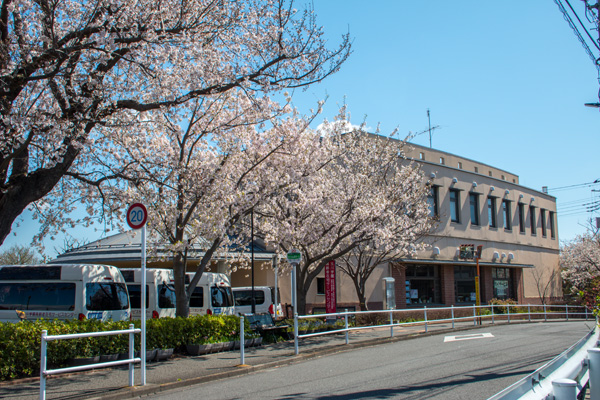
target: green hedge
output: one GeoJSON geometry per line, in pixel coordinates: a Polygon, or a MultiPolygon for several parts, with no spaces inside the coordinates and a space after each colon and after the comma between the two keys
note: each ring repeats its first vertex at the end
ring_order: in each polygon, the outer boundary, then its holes
{"type": "MultiPolygon", "coordinates": [[[[92,319],[82,321],[74,320],[63,321],[53,320],[24,321],[17,323],[0,323],[0,381],[30,376],[39,375],[42,330],[47,330],[48,335],[120,330],[128,329],[131,321],[102,321],[92,319]]],[[[161,348],[159,349],[173,348],[177,352],[183,351],[186,344],[215,343],[239,339],[239,318],[235,316],[223,316],[204,315],[187,318],[168,318],[148,320],[146,326],[147,349],[161,348]]],[[[98,355],[124,353],[128,352],[129,335],[123,334],[91,338],[62,340],[48,342],[47,361],[49,368],[57,368],[66,366],[69,360],[78,357],[89,357],[98,355]]],[[[135,341],[136,352],[140,349],[140,335],[137,333],[135,341]]],[[[252,332],[247,324],[245,328],[245,337],[252,337],[252,332]]],[[[134,326],[140,329],[140,321],[133,321],[134,326]]]]}

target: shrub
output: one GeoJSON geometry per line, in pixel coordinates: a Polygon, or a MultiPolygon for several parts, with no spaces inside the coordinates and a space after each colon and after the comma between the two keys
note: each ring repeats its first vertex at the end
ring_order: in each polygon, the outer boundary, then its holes
{"type": "MultiPolygon", "coordinates": [[[[55,335],[102,331],[112,331],[129,329],[130,321],[103,321],[91,319],[82,321],[74,320],[62,321],[56,320],[50,321],[46,320],[26,321],[15,323],[0,323],[0,381],[35,375],[39,375],[42,331],[46,330],[49,335],[55,335]]],[[[239,318],[235,316],[216,316],[205,315],[186,318],[169,318],[148,320],[146,326],[147,348],[172,348],[181,353],[187,343],[200,343],[200,341],[209,339],[215,342],[236,340],[239,336],[239,318]]],[[[106,354],[127,353],[129,344],[129,334],[52,341],[47,344],[47,364],[49,368],[64,367],[71,358],[86,357],[106,354]]],[[[140,350],[140,335],[137,333],[135,340],[135,351],[140,350]]],[[[253,334],[247,323],[245,325],[246,337],[250,338],[253,334]]],[[[140,320],[132,322],[136,328],[141,326],[140,320]]]]}
{"type": "Polygon", "coordinates": [[[493,309],[494,314],[506,314],[509,307],[512,314],[513,313],[522,312],[521,307],[513,307],[517,305],[517,303],[514,299],[509,299],[503,300],[494,298],[489,301],[489,304],[494,306],[493,309]]]}

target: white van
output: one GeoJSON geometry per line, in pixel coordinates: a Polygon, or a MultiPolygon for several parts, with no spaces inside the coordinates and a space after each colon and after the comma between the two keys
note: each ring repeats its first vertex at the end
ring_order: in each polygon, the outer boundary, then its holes
{"type": "Polygon", "coordinates": [[[52,264],[48,265],[0,265],[0,321],[16,322],[20,320],[19,312],[23,318],[31,320],[40,319],[72,319],[129,320],[130,314],[129,298],[125,282],[118,268],[106,265],[72,264],[52,264]]]}
{"type": "MultiPolygon", "coordinates": [[[[175,317],[176,313],[176,299],[173,284],[173,271],[169,269],[164,269],[146,268],[146,319],[154,318],[175,317]]],[[[121,272],[126,282],[130,300],[132,317],[139,320],[141,316],[141,268],[121,268],[121,272]]]]}
{"type": "MultiPolygon", "coordinates": [[[[255,314],[268,313],[275,319],[282,317],[283,313],[279,298],[279,290],[278,293],[278,298],[275,306],[274,297],[275,288],[267,286],[254,286],[255,302],[255,314]]],[[[252,287],[233,287],[232,289],[234,297],[235,307],[235,313],[239,315],[248,314],[252,312],[252,287]]]]}
{"type": "MultiPolygon", "coordinates": [[[[218,273],[204,272],[201,277],[194,291],[191,296],[189,306],[189,316],[205,314],[224,315],[234,315],[234,302],[229,278],[226,274],[218,273]]],[[[186,286],[193,279],[194,273],[186,273],[186,286]]]]}

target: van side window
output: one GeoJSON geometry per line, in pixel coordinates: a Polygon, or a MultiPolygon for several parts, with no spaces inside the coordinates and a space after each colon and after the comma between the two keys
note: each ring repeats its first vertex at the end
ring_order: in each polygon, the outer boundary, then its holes
{"type": "MultiPolygon", "coordinates": [[[[127,287],[129,294],[130,303],[132,308],[138,309],[141,308],[141,284],[128,284],[127,287]]],[[[145,307],[148,308],[149,306],[149,289],[146,285],[146,303],[145,307]]]]}
{"type": "Polygon", "coordinates": [[[204,307],[203,300],[204,300],[203,287],[196,287],[194,291],[191,295],[190,298],[189,307],[200,308],[204,307]]]}
{"type": "Polygon", "coordinates": [[[173,289],[163,283],[160,287],[157,288],[158,292],[158,308],[176,308],[176,302],[175,293],[173,289]]]}
{"type": "Polygon", "coordinates": [[[31,310],[56,311],[73,311],[75,308],[75,294],[76,287],[75,283],[67,283],[63,282],[51,283],[0,283],[0,310],[20,310],[24,311],[31,310]]]}
{"type": "MultiPolygon", "coordinates": [[[[252,290],[235,290],[233,293],[235,301],[235,306],[251,306],[252,302],[252,290]]],[[[265,303],[265,296],[263,290],[254,290],[255,298],[255,305],[261,305],[265,303]]]]}
{"type": "Polygon", "coordinates": [[[117,310],[127,309],[129,306],[129,301],[125,284],[121,283],[86,283],[86,308],[90,311],[117,310]]]}

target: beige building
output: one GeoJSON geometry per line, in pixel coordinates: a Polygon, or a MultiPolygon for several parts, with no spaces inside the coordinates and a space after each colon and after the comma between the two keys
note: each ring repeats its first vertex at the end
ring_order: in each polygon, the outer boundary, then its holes
{"type": "MultiPolygon", "coordinates": [[[[546,193],[520,186],[517,175],[485,164],[430,148],[410,144],[406,155],[420,164],[426,178],[432,179],[433,187],[428,200],[431,212],[438,220],[437,226],[425,240],[429,247],[415,256],[382,266],[372,274],[367,290],[367,304],[370,309],[382,308],[383,302],[383,278],[394,277],[396,308],[432,306],[475,304],[477,260],[461,257],[461,250],[481,247],[479,266],[480,296],[483,305],[493,299],[513,299],[521,303],[539,304],[543,301],[562,301],[562,289],[559,274],[559,246],[556,215],[556,199],[546,193]]],[[[352,281],[338,270],[336,286],[338,309],[357,309],[357,299],[352,281]]],[[[324,278],[322,273],[310,288],[307,298],[307,310],[322,311],[325,307],[324,278]]],[[[283,302],[292,303],[289,294],[289,275],[284,275],[280,281],[283,302]]]]}
{"type": "MultiPolygon", "coordinates": [[[[553,301],[562,299],[561,283],[558,273],[559,247],[556,216],[556,199],[546,193],[520,186],[517,175],[485,164],[434,149],[410,144],[407,155],[420,165],[426,178],[432,181],[433,187],[428,200],[431,212],[438,220],[437,226],[425,240],[429,247],[414,257],[381,266],[372,274],[367,286],[367,304],[370,309],[382,308],[383,301],[382,278],[394,277],[397,308],[475,304],[475,278],[477,274],[476,260],[462,257],[461,250],[482,246],[481,256],[479,260],[480,301],[484,304],[495,298],[516,300],[520,303],[540,303],[542,298],[553,301]]],[[[139,235],[119,234],[70,251],[58,257],[57,262],[99,262],[125,267],[139,267],[140,242],[139,235]]],[[[279,286],[282,304],[291,304],[290,271],[282,268],[276,279],[273,254],[257,243],[255,247],[255,285],[279,286]]],[[[336,279],[337,309],[358,309],[358,301],[352,281],[338,269],[336,279]]],[[[307,297],[307,311],[312,312],[325,311],[325,281],[323,272],[312,284],[307,297]]],[[[231,274],[231,286],[249,286],[251,282],[251,270],[239,269],[231,274]]],[[[212,272],[227,272],[228,268],[224,262],[218,261],[211,265],[212,272]]],[[[149,264],[155,267],[168,267],[168,261],[149,264]]],[[[194,269],[193,256],[189,271],[194,269]]]]}

